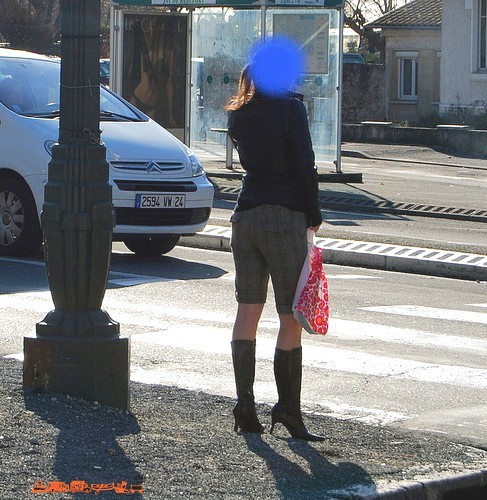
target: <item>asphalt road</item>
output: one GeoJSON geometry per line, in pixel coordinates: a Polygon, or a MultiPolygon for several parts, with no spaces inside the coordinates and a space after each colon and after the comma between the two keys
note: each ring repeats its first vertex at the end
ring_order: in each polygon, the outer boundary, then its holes
{"type": "MultiPolygon", "coordinates": [[[[318,234],[321,237],[396,244],[483,254],[487,253],[487,223],[478,222],[387,214],[372,214],[332,210],[322,210],[323,223],[318,234]]],[[[227,200],[215,200],[210,219],[210,224],[222,226],[230,226],[229,219],[235,202],[227,200]]]]}
{"type": "MultiPolygon", "coordinates": [[[[450,207],[481,209],[487,209],[487,204],[484,193],[487,186],[487,158],[470,158],[455,156],[424,147],[376,144],[367,144],[345,143],[342,147],[343,152],[341,168],[344,173],[362,173],[364,183],[348,184],[327,183],[321,186],[332,194],[340,193],[347,194],[360,198],[383,201],[422,203],[450,207]]],[[[216,145],[209,151],[196,150],[207,172],[229,172],[225,167],[223,148],[216,145]]],[[[318,164],[319,173],[332,173],[336,171],[333,165],[318,164]]],[[[234,161],[235,172],[242,172],[235,150],[234,161]]]]}
{"type": "MultiPolygon", "coordinates": [[[[304,335],[305,386],[303,392],[303,406],[309,411],[365,423],[436,432],[457,441],[487,449],[487,325],[486,283],[481,283],[334,266],[327,266],[330,283],[332,318],[327,338],[304,335]]],[[[229,345],[232,323],[236,307],[233,296],[233,265],[229,253],[178,247],[167,256],[154,260],[139,260],[120,244],[115,244],[104,307],[121,325],[121,332],[132,337],[132,380],[145,383],[157,383],[233,397],[234,387],[229,345]]],[[[20,357],[23,335],[34,333],[35,325],[52,307],[42,262],[0,258],[0,354],[20,357]]],[[[271,403],[277,398],[272,375],[272,358],[277,326],[272,298],[265,309],[259,333],[256,395],[259,401],[271,403]]]]}
{"type": "MultiPolygon", "coordinates": [[[[377,213],[357,212],[356,208],[362,203],[410,204],[458,209],[487,211],[487,203],[485,195],[487,188],[487,159],[456,157],[424,147],[371,144],[344,144],[344,151],[355,156],[343,156],[342,169],[344,173],[363,173],[363,184],[321,183],[320,189],[322,201],[338,197],[349,202],[351,209],[323,209],[324,222],[319,236],[334,238],[389,243],[481,254],[487,254],[487,222],[478,220],[455,220],[447,217],[434,217],[426,210],[422,215],[394,213],[377,213]]],[[[229,214],[235,201],[216,199],[210,224],[228,225],[229,214]]],[[[214,153],[201,153],[202,159],[209,175],[228,172],[223,163],[214,153]]],[[[219,186],[240,189],[241,181],[214,177],[213,181],[219,186]]],[[[319,166],[319,172],[330,171],[330,167],[319,166]]],[[[242,173],[241,167],[235,162],[236,172],[242,173]]]]}

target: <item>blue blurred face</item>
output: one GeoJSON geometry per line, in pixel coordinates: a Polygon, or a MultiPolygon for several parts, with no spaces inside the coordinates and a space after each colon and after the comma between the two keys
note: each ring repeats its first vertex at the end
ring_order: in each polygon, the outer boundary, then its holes
{"type": "Polygon", "coordinates": [[[289,38],[279,36],[258,44],[252,49],[249,66],[249,76],[254,82],[257,89],[262,93],[273,96],[280,96],[290,91],[295,84],[304,67],[304,56],[302,51],[298,44],[289,38]]]}

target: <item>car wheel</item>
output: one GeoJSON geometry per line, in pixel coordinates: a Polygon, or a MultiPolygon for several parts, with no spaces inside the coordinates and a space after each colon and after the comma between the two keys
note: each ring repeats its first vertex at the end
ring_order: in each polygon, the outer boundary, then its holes
{"type": "Polygon", "coordinates": [[[123,241],[127,248],[139,256],[149,257],[153,257],[168,253],[174,248],[180,239],[180,235],[163,235],[165,236],[149,237],[132,237],[124,239],[123,241]]]}
{"type": "Polygon", "coordinates": [[[0,255],[27,256],[39,250],[42,240],[42,234],[34,198],[29,188],[25,183],[18,179],[12,178],[0,179],[0,255]]]}

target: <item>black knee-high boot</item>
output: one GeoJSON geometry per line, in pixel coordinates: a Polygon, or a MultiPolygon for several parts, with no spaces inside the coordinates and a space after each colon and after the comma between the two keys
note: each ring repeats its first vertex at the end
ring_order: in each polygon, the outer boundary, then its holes
{"type": "Polygon", "coordinates": [[[237,398],[237,403],[233,410],[235,421],[235,432],[239,429],[244,432],[254,432],[261,433],[265,430],[258,420],[255,406],[253,388],[255,376],[255,353],[256,341],[244,340],[235,340],[231,342],[232,350],[232,357],[236,384],[237,398]]]}
{"type": "Polygon", "coordinates": [[[278,349],[275,350],[274,364],[274,373],[279,397],[277,404],[273,407],[271,412],[272,424],[270,432],[272,433],[276,423],[280,423],[284,425],[292,437],[308,441],[323,441],[325,437],[308,432],[303,422],[300,407],[301,381],[302,379],[302,348],[300,347],[289,351],[278,349]]]}

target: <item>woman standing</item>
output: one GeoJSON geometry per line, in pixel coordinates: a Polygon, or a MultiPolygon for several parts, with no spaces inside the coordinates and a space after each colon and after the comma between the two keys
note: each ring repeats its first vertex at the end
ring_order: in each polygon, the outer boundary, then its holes
{"type": "Polygon", "coordinates": [[[257,326],[266,300],[269,274],[272,280],[280,326],[274,358],[274,372],[279,398],[271,413],[271,434],[276,423],[284,424],[292,437],[310,441],[322,441],[324,437],[309,433],[303,422],[300,407],[302,368],[301,327],[292,314],[292,303],[298,280],[307,252],[306,229],[310,228],[316,232],[320,227],[322,219],[319,207],[317,174],[305,107],[296,94],[288,92],[275,95],[266,93],[256,86],[249,76],[249,65],[241,73],[237,94],[231,98],[226,107],[229,111],[228,130],[240,157],[241,166],[246,170],[241,189],[232,218],[232,247],[236,272],[236,295],[238,310],[233,331],[232,354],[238,401],[233,411],[235,419],[235,430],[261,433],[264,429],[258,420],[255,407],[253,389],[255,373],[255,351],[257,326]]]}

